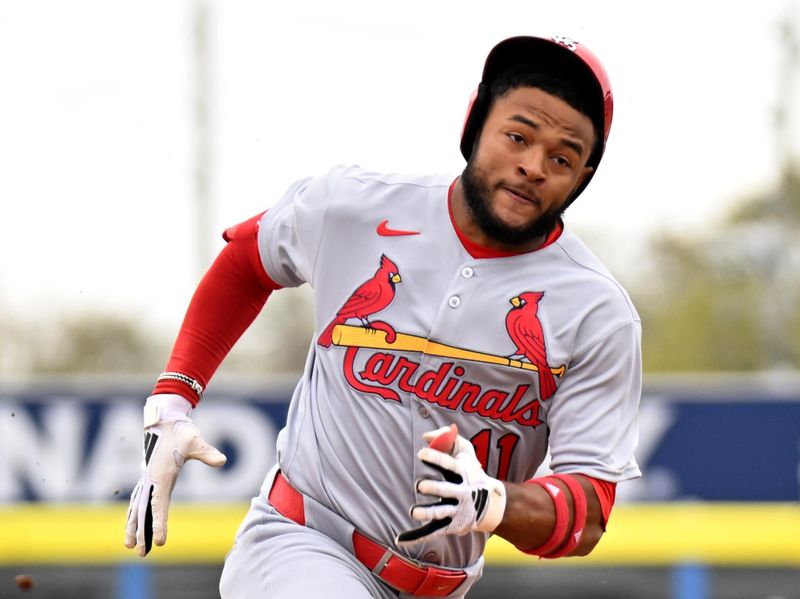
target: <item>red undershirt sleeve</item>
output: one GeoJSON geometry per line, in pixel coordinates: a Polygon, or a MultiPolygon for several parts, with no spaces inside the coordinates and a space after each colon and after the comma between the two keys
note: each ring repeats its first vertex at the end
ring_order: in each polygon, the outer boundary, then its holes
{"type": "MultiPolygon", "coordinates": [[[[200,282],[191,300],[164,371],[181,373],[198,381],[204,388],[234,345],[260,312],[272,291],[281,287],[266,274],[259,256],[257,236],[261,214],[226,230],[223,237],[228,242],[200,282]]],[[[195,405],[199,402],[198,395],[187,385],[177,380],[163,380],[156,383],[151,394],[172,393],[180,395],[195,405]]]]}
{"type": "Polygon", "coordinates": [[[582,475],[592,484],[600,503],[603,519],[603,529],[607,525],[613,505],[615,501],[616,487],[616,483],[594,478],[586,475],[582,475]]]}

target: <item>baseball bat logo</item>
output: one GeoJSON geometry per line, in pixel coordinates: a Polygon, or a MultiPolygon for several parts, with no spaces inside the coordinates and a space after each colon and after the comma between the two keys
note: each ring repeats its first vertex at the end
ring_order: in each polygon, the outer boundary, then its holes
{"type": "Polygon", "coordinates": [[[394,335],[394,329],[389,325],[381,321],[371,322],[369,317],[383,310],[391,303],[395,296],[396,285],[402,282],[398,268],[394,262],[385,255],[381,255],[379,267],[373,276],[358,287],[350,296],[339,310],[334,318],[319,337],[317,343],[323,347],[329,347],[333,342],[332,334],[336,327],[344,324],[350,319],[356,318],[360,320],[364,328],[373,330],[380,329],[390,335],[394,335]]]}

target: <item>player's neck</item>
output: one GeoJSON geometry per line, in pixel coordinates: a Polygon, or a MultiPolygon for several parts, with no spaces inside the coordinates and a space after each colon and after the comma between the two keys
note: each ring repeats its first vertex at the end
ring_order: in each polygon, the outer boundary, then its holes
{"type": "Polygon", "coordinates": [[[497,255],[509,255],[529,252],[537,249],[543,245],[547,236],[543,235],[523,244],[512,245],[501,242],[487,235],[478,224],[467,205],[462,184],[459,177],[450,188],[448,196],[449,207],[453,222],[460,237],[465,238],[475,245],[497,253],[497,255]]]}

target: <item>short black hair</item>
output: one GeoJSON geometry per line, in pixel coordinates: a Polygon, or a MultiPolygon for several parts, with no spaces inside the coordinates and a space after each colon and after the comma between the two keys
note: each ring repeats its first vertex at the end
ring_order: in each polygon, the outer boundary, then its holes
{"type": "Polygon", "coordinates": [[[569,64],[565,63],[554,69],[537,69],[528,64],[519,64],[506,68],[493,79],[488,87],[489,111],[496,100],[516,89],[526,87],[537,88],[562,100],[578,111],[585,115],[592,121],[594,132],[594,144],[590,153],[590,159],[601,146],[603,138],[603,113],[596,108],[603,106],[595,97],[596,91],[586,84],[586,78],[573,72],[569,64]]]}

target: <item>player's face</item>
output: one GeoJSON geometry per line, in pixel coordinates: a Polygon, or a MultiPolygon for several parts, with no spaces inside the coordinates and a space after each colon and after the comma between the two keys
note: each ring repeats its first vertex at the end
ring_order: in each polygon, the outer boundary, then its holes
{"type": "Polygon", "coordinates": [[[536,88],[516,88],[495,101],[486,119],[479,141],[461,178],[465,202],[474,224],[489,238],[504,245],[519,246],[536,241],[549,231],[562,213],[567,200],[593,168],[586,166],[594,139],[593,127],[590,119],[559,98],[536,88]]]}

